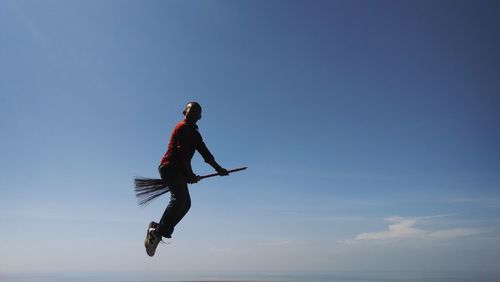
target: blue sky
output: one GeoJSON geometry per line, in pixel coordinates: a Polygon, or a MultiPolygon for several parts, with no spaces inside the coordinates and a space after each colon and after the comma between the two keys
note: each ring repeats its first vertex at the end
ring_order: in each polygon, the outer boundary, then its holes
{"type": "MultiPolygon", "coordinates": [[[[189,279],[230,275],[240,277],[264,274],[386,271],[429,272],[436,271],[495,272],[500,260],[500,98],[497,91],[500,87],[500,4],[492,1],[3,1],[0,7],[0,275],[88,275],[100,278],[189,279]],[[165,196],[144,209],[137,206],[132,187],[133,176],[157,177],[157,166],[186,101],[197,100],[205,107],[199,130],[218,161],[227,168],[249,166],[248,170],[230,177],[205,180],[191,187],[193,207],[175,231],[173,244],[161,246],[153,260],[144,253],[143,239],[148,221],[159,218],[168,200],[165,196]]],[[[197,155],[192,164],[198,175],[213,172],[197,155]]]]}

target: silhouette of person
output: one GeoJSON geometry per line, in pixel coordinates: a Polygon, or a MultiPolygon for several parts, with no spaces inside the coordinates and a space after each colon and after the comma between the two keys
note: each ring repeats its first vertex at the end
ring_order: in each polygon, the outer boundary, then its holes
{"type": "Polygon", "coordinates": [[[227,170],[219,165],[205,144],[196,124],[201,118],[202,109],[199,103],[192,101],[187,104],[183,112],[185,118],[176,125],[171,135],[166,152],[162,158],[158,169],[161,177],[168,185],[171,195],[170,201],[163,214],[159,223],[153,221],[149,224],[145,241],[146,252],[150,256],[154,256],[158,244],[163,237],[170,239],[175,227],[187,213],[191,206],[191,202],[188,185],[199,182],[199,176],[194,173],[191,166],[191,160],[196,150],[200,153],[206,163],[210,165],[221,175],[228,175],[227,170]]]}

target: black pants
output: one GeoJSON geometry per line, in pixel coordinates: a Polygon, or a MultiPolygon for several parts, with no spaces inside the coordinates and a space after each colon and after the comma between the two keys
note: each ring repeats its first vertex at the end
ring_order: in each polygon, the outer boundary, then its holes
{"type": "Polygon", "coordinates": [[[171,169],[160,165],[159,170],[161,178],[166,181],[169,187],[171,195],[170,202],[165,210],[159,223],[159,233],[163,236],[170,239],[175,227],[187,213],[191,206],[191,201],[185,175],[183,172],[176,169],[171,169]]]}

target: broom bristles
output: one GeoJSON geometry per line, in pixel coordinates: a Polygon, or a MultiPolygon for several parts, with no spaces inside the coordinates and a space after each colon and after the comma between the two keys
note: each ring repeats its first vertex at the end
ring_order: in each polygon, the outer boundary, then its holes
{"type": "Polygon", "coordinates": [[[138,200],[138,204],[141,206],[147,206],[151,201],[160,196],[168,192],[169,190],[167,183],[161,179],[146,178],[140,177],[136,177],[134,180],[135,186],[135,190],[136,196],[138,200]]]}

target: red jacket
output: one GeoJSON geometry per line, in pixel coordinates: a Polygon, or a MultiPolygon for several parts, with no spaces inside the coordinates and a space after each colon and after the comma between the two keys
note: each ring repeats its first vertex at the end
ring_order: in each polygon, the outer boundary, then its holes
{"type": "Polygon", "coordinates": [[[196,124],[190,123],[184,119],[176,125],[171,135],[167,150],[160,162],[160,166],[166,166],[173,169],[181,169],[188,175],[193,173],[191,166],[191,160],[195,152],[198,151],[207,163],[212,164],[215,162],[214,158],[204,143],[201,135],[196,124]]]}

